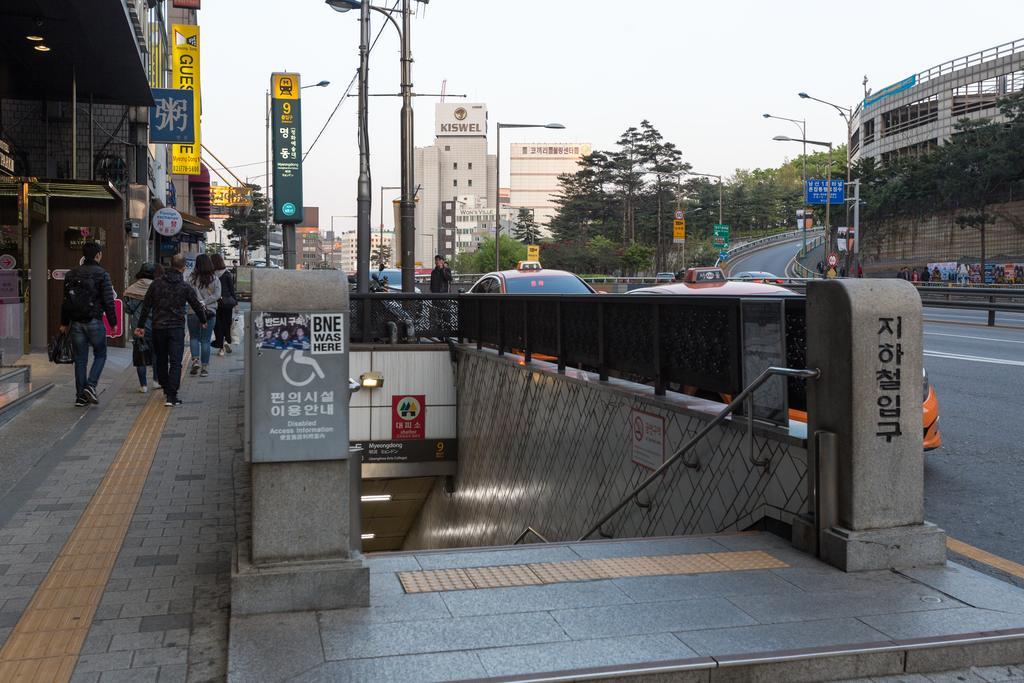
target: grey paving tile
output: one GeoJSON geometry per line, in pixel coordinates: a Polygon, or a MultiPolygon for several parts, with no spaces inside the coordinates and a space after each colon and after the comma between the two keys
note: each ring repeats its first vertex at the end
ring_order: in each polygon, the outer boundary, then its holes
{"type": "Polygon", "coordinates": [[[141,649],[135,650],[133,654],[132,664],[133,668],[146,667],[158,667],[168,665],[187,665],[188,657],[188,651],[187,647],[155,647],[157,648],[141,649]]]}
{"type": "Polygon", "coordinates": [[[509,549],[416,554],[415,558],[422,569],[436,569],[481,566],[495,566],[541,562],[575,561],[581,558],[567,546],[542,546],[535,548],[521,548],[509,549]]]}
{"type": "Polygon", "coordinates": [[[745,572],[726,572],[703,574],[618,578],[613,582],[636,602],[659,602],[701,597],[712,597],[749,594],[764,595],[798,593],[800,589],[767,571],[747,571],[745,572]]]}
{"type": "Polygon", "coordinates": [[[139,649],[161,647],[164,643],[164,632],[160,631],[152,631],[150,632],[140,632],[114,635],[112,638],[108,638],[109,644],[108,651],[138,650],[139,649]]]}
{"type": "Polygon", "coordinates": [[[1012,682],[1019,683],[1024,680],[1024,663],[1020,666],[1012,666],[1004,665],[1000,666],[974,667],[971,668],[971,673],[990,683],[1012,682]]]}
{"type": "Polygon", "coordinates": [[[117,616],[124,618],[137,617],[143,617],[166,614],[170,611],[169,606],[169,601],[155,601],[153,602],[138,602],[125,604],[120,607],[120,612],[117,616]]]}
{"type": "Polygon", "coordinates": [[[401,681],[408,683],[459,680],[471,680],[484,677],[487,673],[474,652],[452,652],[336,661],[330,661],[292,679],[295,683],[334,683],[338,681],[401,681]]]}
{"type": "Polygon", "coordinates": [[[701,655],[714,656],[788,650],[846,644],[859,644],[881,642],[889,640],[884,634],[854,618],[764,625],[681,632],[675,635],[684,643],[701,655]]]}
{"type": "Polygon", "coordinates": [[[164,614],[162,615],[146,616],[142,618],[137,630],[144,632],[149,631],[163,631],[182,628],[191,628],[192,624],[192,614],[164,614]]]}
{"type": "Polygon", "coordinates": [[[490,676],[511,676],[535,673],[681,659],[696,658],[697,654],[670,634],[654,634],[648,635],[574,641],[548,644],[519,646],[481,650],[477,653],[490,676]]]}
{"type": "Polygon", "coordinates": [[[644,634],[750,625],[757,623],[752,618],[721,597],[680,601],[618,605],[614,606],[552,611],[552,615],[572,639],[577,640],[615,636],[644,634]]]}
{"type": "Polygon", "coordinates": [[[106,671],[100,676],[99,683],[156,683],[158,679],[159,669],[155,667],[150,668],[138,668],[123,670],[106,671]]]}
{"type": "Polygon", "coordinates": [[[561,609],[622,604],[632,602],[629,596],[621,590],[611,581],[588,581],[584,582],[517,587],[455,591],[440,593],[451,614],[456,617],[521,612],[540,612],[561,609]]]}
{"type": "Polygon", "coordinates": [[[95,634],[101,634],[112,635],[124,633],[131,633],[138,632],[140,627],[141,618],[127,618],[119,619],[95,620],[90,631],[90,635],[95,634]]]}
{"type": "Polygon", "coordinates": [[[835,591],[839,592],[858,591],[865,591],[910,586],[914,582],[898,573],[889,570],[848,573],[828,566],[820,567],[797,567],[769,570],[775,575],[807,592],[822,592],[835,591]]]}
{"type": "Polygon", "coordinates": [[[918,585],[905,589],[889,589],[874,591],[833,593],[828,592],[775,595],[760,595],[734,596],[727,599],[761,623],[774,623],[818,620],[824,617],[837,618],[896,613],[953,609],[964,605],[927,587],[918,585]]]}
{"type": "Polygon", "coordinates": [[[874,616],[862,616],[860,620],[894,639],[911,639],[931,636],[948,635],[990,631],[1014,628],[1024,628],[1024,615],[984,610],[968,607],[963,608],[898,614],[885,614],[874,616]]]}
{"type": "Polygon", "coordinates": [[[360,608],[324,611],[319,613],[319,620],[324,630],[339,630],[347,625],[353,624],[432,620],[448,618],[452,616],[443,599],[441,593],[398,594],[383,604],[371,600],[370,608],[360,608]]]}
{"type": "Polygon", "coordinates": [[[372,573],[377,572],[415,571],[423,569],[416,560],[415,556],[410,554],[396,555],[383,554],[379,555],[369,554],[365,558],[366,563],[372,573]]]}
{"type": "Polygon", "coordinates": [[[69,683],[95,683],[99,680],[100,672],[75,672],[69,680],[69,683]]]}
{"type": "Polygon", "coordinates": [[[168,666],[163,666],[159,667],[158,683],[186,683],[187,679],[188,671],[187,665],[172,665],[168,666]]]}
{"type": "Polygon", "coordinates": [[[524,613],[412,622],[367,624],[356,630],[330,631],[320,632],[327,660],[353,659],[447,651],[471,650],[488,647],[561,641],[568,639],[562,628],[548,614],[524,613]]]}
{"type": "Polygon", "coordinates": [[[709,538],[668,538],[664,539],[613,541],[589,541],[568,546],[579,556],[586,559],[654,555],[707,553],[712,552],[725,552],[726,548],[709,538]]]}
{"type": "Polygon", "coordinates": [[[114,653],[84,654],[79,657],[75,670],[77,672],[101,672],[119,669],[126,669],[130,668],[131,660],[131,652],[116,652],[114,653]]]}
{"type": "Polygon", "coordinates": [[[135,558],[134,565],[138,567],[147,566],[158,566],[177,565],[179,555],[140,555],[135,558]]]}
{"type": "Polygon", "coordinates": [[[921,568],[902,570],[901,573],[930,587],[948,594],[964,603],[977,608],[1024,614],[1024,590],[1002,581],[955,563],[947,562],[946,566],[921,568]]]}
{"type": "Polygon", "coordinates": [[[21,615],[21,611],[14,611],[10,612],[0,612],[0,628],[7,628],[15,626],[19,620],[21,615]]]}
{"type": "MultiPolygon", "coordinates": [[[[969,670],[959,670],[961,671],[931,672],[922,675],[925,681],[929,683],[989,683],[986,679],[969,670]]],[[[1013,679],[1003,679],[1006,680],[1015,680],[1013,679]]]]}
{"type": "Polygon", "coordinates": [[[311,669],[324,662],[320,639],[320,632],[315,613],[310,612],[261,615],[232,618],[230,628],[231,632],[228,679],[232,681],[281,681],[311,669]]]}
{"type": "Polygon", "coordinates": [[[730,551],[770,550],[794,550],[792,543],[788,540],[768,532],[746,532],[748,533],[718,534],[713,537],[716,542],[730,551]]]}
{"type": "Polygon", "coordinates": [[[85,654],[90,654],[103,653],[109,651],[112,638],[110,635],[101,633],[90,633],[83,642],[80,653],[85,654]]]}

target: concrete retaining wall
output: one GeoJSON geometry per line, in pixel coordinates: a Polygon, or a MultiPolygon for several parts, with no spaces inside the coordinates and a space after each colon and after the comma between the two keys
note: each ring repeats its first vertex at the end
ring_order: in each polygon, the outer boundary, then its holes
{"type": "MultiPolygon", "coordinates": [[[[682,396],[655,397],[651,388],[621,381],[599,382],[594,374],[572,371],[559,376],[552,365],[538,361],[527,368],[517,356],[499,357],[492,351],[465,348],[459,351],[457,372],[459,464],[454,493],[448,494],[439,480],[406,540],[406,549],[438,548],[508,544],[530,525],[552,540],[574,540],[650,472],[632,462],[631,412],[633,408],[664,418],[667,456],[703,426],[723,405],[682,396]]],[[[727,424],[714,432],[696,449],[702,465],[700,470],[687,469],[680,462],[640,496],[645,507],[629,504],[608,528],[617,538],[706,533],[747,528],[767,517],[787,524],[806,507],[807,483],[806,447],[802,439],[761,431],[754,440],[757,457],[772,459],[768,470],[751,464],[747,456],[744,427],[727,424]]]]}

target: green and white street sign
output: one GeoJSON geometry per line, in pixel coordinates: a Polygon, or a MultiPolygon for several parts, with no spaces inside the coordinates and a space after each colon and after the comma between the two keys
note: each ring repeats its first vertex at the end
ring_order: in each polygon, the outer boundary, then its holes
{"type": "Polygon", "coordinates": [[[712,243],[714,247],[723,250],[727,249],[730,244],[730,226],[723,224],[715,224],[713,227],[712,243]]]}
{"type": "Polygon", "coordinates": [[[273,73],[271,86],[272,102],[273,196],[273,208],[274,222],[296,224],[303,221],[302,162],[300,97],[300,76],[295,73],[273,73]]]}

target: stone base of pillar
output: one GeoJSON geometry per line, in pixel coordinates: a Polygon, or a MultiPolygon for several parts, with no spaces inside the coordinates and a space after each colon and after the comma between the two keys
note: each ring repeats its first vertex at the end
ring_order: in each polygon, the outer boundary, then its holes
{"type": "Polygon", "coordinates": [[[862,531],[853,531],[836,526],[822,534],[821,560],[846,572],[906,568],[931,565],[943,565],[946,560],[946,536],[944,531],[931,523],[862,531]]]}
{"type": "Polygon", "coordinates": [[[254,566],[250,561],[249,543],[238,543],[234,552],[231,582],[231,612],[236,615],[322,610],[369,606],[369,569],[358,559],[304,562],[289,562],[254,566]]]}

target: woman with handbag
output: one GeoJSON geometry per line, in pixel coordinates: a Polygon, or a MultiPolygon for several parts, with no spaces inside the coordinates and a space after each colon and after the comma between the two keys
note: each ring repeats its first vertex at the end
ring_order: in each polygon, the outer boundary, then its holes
{"type": "Polygon", "coordinates": [[[213,254],[212,259],[215,273],[221,284],[221,297],[218,303],[216,313],[215,337],[211,346],[218,349],[218,355],[223,356],[227,353],[231,353],[233,311],[237,304],[234,276],[227,268],[223,258],[220,254],[213,254]]]}
{"type": "MultiPolygon", "coordinates": [[[[162,275],[163,269],[161,265],[146,262],[142,264],[134,282],[128,288],[125,293],[125,310],[129,314],[131,323],[130,329],[134,329],[137,325],[144,298],[153,280],[162,275]]],[[[147,320],[145,330],[145,335],[141,338],[137,337],[133,338],[133,363],[138,374],[140,394],[148,392],[147,373],[147,367],[153,365],[153,343],[151,323],[147,320]]],[[[154,367],[154,382],[157,382],[156,373],[154,367]]]]}

